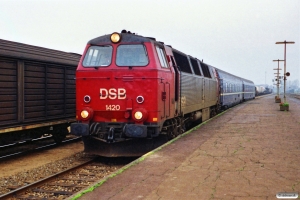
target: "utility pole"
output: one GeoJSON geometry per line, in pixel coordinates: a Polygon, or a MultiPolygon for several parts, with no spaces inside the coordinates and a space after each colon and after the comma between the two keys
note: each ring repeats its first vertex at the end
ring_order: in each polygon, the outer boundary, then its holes
{"type": "MultiPolygon", "coordinates": [[[[286,75],[287,77],[286,70],[286,44],[293,44],[296,42],[292,41],[286,41],[286,40],[283,42],[277,42],[274,44],[284,44],[284,77],[283,75],[284,79],[284,103],[286,103],[286,97],[285,93],[286,89],[286,75]]],[[[288,75],[289,77],[289,72],[288,75]]]]}
{"type": "Polygon", "coordinates": [[[276,83],[277,87],[277,98],[279,98],[280,99],[280,102],[279,101],[277,102],[276,101],[275,99],[275,101],[276,103],[279,103],[281,102],[279,91],[279,83],[280,85],[279,80],[279,76],[280,78],[279,73],[280,75],[279,70],[281,70],[279,67],[279,63],[280,61],[284,61],[285,60],[281,60],[277,59],[279,60],[273,60],[274,62],[278,62],[278,68],[276,69],[277,68],[273,69],[278,71],[277,72],[273,74],[277,74],[274,76],[276,76],[277,84],[276,83]]]}

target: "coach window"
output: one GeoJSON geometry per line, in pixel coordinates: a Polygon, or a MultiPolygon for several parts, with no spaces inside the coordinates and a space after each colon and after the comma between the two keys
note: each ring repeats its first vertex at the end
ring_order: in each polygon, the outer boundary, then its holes
{"type": "Polygon", "coordinates": [[[156,51],[159,58],[160,63],[163,68],[168,68],[167,62],[165,56],[163,49],[157,46],[156,47],[156,51]]]}
{"type": "Polygon", "coordinates": [[[145,45],[138,44],[134,44],[136,45],[119,45],[117,49],[116,62],[117,65],[120,66],[144,66],[148,65],[148,57],[147,52],[144,46],[145,45]]]}
{"type": "Polygon", "coordinates": [[[112,54],[112,46],[90,46],[86,54],[85,55],[83,62],[83,66],[86,67],[95,67],[108,66],[111,64],[112,54]]]}

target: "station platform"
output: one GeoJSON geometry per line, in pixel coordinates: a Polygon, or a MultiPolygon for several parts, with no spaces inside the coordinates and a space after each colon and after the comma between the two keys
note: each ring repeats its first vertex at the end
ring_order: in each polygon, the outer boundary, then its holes
{"type": "Polygon", "coordinates": [[[168,200],[185,199],[206,200],[210,199],[239,200],[263,200],[278,199],[275,194],[282,193],[300,193],[300,100],[287,97],[289,105],[289,111],[280,111],[279,104],[275,102],[274,95],[269,95],[248,101],[234,107],[204,123],[176,140],[170,142],[162,148],[156,150],[142,157],[140,161],[118,172],[116,176],[107,178],[100,186],[90,187],[91,192],[84,191],[79,199],[83,200],[100,199],[118,200],[123,199],[131,199],[168,200]]]}

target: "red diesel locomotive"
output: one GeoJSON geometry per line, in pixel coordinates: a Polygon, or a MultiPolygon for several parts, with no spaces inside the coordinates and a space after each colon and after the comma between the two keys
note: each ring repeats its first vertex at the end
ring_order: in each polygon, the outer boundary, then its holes
{"type": "Polygon", "coordinates": [[[218,112],[222,106],[220,102],[221,85],[217,69],[162,43],[157,41],[153,38],[140,36],[123,30],[121,33],[114,33],[96,38],[89,41],[77,68],[76,75],[76,113],[77,123],[71,124],[71,133],[83,137],[85,151],[89,153],[112,157],[117,156],[139,156],[184,132],[185,128],[192,122],[199,120],[205,121],[218,112]]]}

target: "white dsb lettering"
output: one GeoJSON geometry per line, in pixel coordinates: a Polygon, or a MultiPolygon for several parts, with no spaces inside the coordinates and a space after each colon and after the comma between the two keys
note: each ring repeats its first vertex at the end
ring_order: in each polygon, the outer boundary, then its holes
{"type": "Polygon", "coordinates": [[[100,88],[100,99],[106,99],[108,98],[113,100],[114,99],[126,99],[126,90],[124,88],[120,88],[116,89],[117,88],[111,88],[108,90],[104,88],[100,88]]]}

